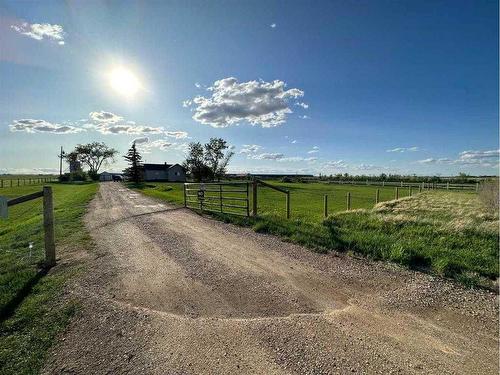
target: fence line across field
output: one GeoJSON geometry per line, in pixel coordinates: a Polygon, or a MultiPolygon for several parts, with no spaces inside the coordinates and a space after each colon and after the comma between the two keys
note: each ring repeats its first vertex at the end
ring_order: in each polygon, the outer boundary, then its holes
{"type": "MultiPolygon", "coordinates": [[[[286,218],[289,219],[291,215],[291,208],[290,191],[286,189],[265,182],[261,180],[252,180],[254,181],[230,182],[190,183],[184,183],[184,206],[188,208],[204,211],[216,212],[246,216],[257,216],[258,212],[258,187],[270,188],[285,195],[285,208],[286,218]],[[252,202],[252,208],[250,211],[250,199],[252,202]]],[[[394,186],[393,200],[398,200],[402,197],[409,197],[413,196],[416,188],[418,188],[418,194],[425,190],[423,183],[418,185],[394,186]]],[[[327,217],[329,213],[328,209],[329,203],[329,199],[335,196],[339,199],[343,195],[337,194],[323,194],[323,216],[327,217]]],[[[351,211],[353,204],[353,200],[360,199],[348,191],[344,195],[346,211],[351,211]]],[[[381,190],[377,188],[374,193],[373,198],[373,204],[375,205],[381,202],[380,194],[381,190]]]]}
{"type": "Polygon", "coordinates": [[[46,183],[54,182],[58,180],[57,179],[56,177],[41,177],[39,178],[18,178],[12,179],[10,178],[0,179],[0,188],[14,187],[16,186],[39,185],[46,183]]]}
{"type": "Polygon", "coordinates": [[[419,187],[423,190],[446,189],[444,190],[458,190],[479,191],[479,183],[469,184],[440,183],[430,182],[407,182],[399,181],[401,182],[391,181],[340,181],[328,181],[329,184],[350,185],[375,186],[383,186],[412,187],[419,188],[419,187]]]}

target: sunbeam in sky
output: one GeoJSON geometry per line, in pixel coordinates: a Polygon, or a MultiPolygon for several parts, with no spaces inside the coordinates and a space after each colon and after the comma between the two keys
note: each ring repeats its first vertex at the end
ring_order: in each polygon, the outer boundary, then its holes
{"type": "Polygon", "coordinates": [[[129,99],[135,97],[141,88],[141,84],[139,80],[134,73],[126,68],[120,66],[112,69],[109,75],[109,83],[113,90],[120,95],[125,97],[129,99]]]}

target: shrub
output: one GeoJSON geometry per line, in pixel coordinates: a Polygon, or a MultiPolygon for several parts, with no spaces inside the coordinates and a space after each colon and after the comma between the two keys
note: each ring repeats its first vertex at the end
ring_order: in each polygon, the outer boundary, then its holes
{"type": "Polygon", "coordinates": [[[80,171],[76,172],[70,173],[70,181],[86,181],[87,179],[87,174],[83,171],[80,171]]]}

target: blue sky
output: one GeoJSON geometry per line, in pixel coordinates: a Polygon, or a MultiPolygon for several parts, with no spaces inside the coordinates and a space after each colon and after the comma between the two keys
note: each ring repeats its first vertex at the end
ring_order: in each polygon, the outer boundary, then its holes
{"type": "MultiPolygon", "coordinates": [[[[494,1],[338,1],[319,2],[293,1],[134,2],[84,1],[10,2],[0,1],[0,172],[57,171],[59,146],[69,150],[78,143],[100,140],[124,153],[134,139],[139,140],[147,162],[181,162],[187,142],[223,137],[234,147],[235,156],[230,165],[230,171],[376,174],[383,173],[449,174],[498,174],[498,4],[494,1]]],[[[125,165],[120,156],[115,164],[104,169],[119,170],[125,165]]]]}

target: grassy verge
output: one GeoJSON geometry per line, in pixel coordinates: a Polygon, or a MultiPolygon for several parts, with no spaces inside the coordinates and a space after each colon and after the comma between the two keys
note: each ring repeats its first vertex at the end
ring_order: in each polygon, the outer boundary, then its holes
{"type": "MultiPolygon", "coordinates": [[[[45,276],[38,266],[44,257],[42,215],[42,205],[41,198],[9,208],[9,219],[0,221],[0,374],[36,374],[43,364],[48,350],[57,334],[64,329],[75,310],[75,302],[61,302],[60,298],[65,282],[79,271],[77,267],[60,264],[45,276]]],[[[68,252],[89,246],[91,240],[81,223],[87,204],[96,192],[97,184],[81,185],[67,185],[53,184],[58,258],[63,251],[68,252]]],[[[9,197],[16,197],[40,190],[41,186],[21,186],[10,188],[4,188],[0,194],[9,197]]]]}
{"type": "MultiPolygon", "coordinates": [[[[460,192],[431,191],[395,201],[382,202],[375,207],[367,200],[373,194],[372,187],[348,187],[357,197],[366,197],[365,208],[347,212],[341,211],[343,206],[334,204],[330,211],[335,211],[324,221],[316,211],[315,202],[321,200],[326,188],[330,194],[342,195],[340,189],[332,190],[330,186],[315,186],[321,184],[295,184],[292,188],[292,218],[288,221],[275,208],[274,192],[259,191],[259,218],[249,218],[213,213],[214,217],[227,222],[251,227],[258,232],[278,235],[288,240],[311,248],[319,252],[337,251],[354,253],[378,260],[386,260],[436,275],[452,278],[467,285],[493,288],[499,275],[498,248],[498,215],[490,213],[483,207],[476,194],[460,192]]],[[[183,202],[182,185],[170,183],[144,185],[140,191],[147,195],[178,204],[183,202]]],[[[380,195],[388,200],[387,192],[380,195]]]]}

